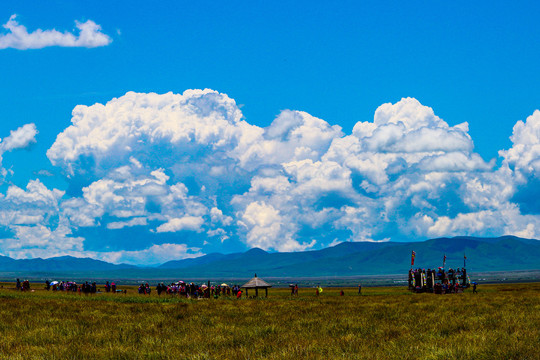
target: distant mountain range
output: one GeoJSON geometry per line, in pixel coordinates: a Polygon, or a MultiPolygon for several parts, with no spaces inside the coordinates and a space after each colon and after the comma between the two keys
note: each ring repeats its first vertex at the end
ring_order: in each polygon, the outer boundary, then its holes
{"type": "Polygon", "coordinates": [[[0,272],[72,272],[74,271],[79,272],[108,271],[122,269],[131,269],[136,268],[136,266],[124,264],[117,265],[102,261],[89,258],[79,258],[68,256],[57,257],[45,259],[40,258],[30,259],[14,259],[4,256],[0,256],[0,272]]]}
{"type": "Polygon", "coordinates": [[[446,253],[446,266],[455,268],[463,266],[464,254],[467,258],[467,269],[474,272],[521,270],[540,270],[540,241],[509,236],[494,238],[462,237],[432,239],[421,242],[345,242],[338,245],[320,250],[284,253],[271,253],[255,248],[243,253],[224,254],[216,253],[205,255],[197,258],[171,261],[156,267],[144,268],[123,264],[117,265],[88,258],[61,257],[45,259],[16,260],[8,257],[0,256],[0,272],[19,273],[29,274],[33,273],[48,274],[67,273],[106,278],[127,279],[167,279],[174,278],[251,277],[255,273],[265,277],[310,277],[400,274],[407,272],[411,265],[411,251],[416,251],[415,267],[430,268],[442,266],[443,258],[446,253]]]}

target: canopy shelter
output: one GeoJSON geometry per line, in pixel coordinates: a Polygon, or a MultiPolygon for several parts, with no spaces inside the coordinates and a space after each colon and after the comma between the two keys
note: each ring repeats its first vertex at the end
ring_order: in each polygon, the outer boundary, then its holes
{"type": "Polygon", "coordinates": [[[258,297],[258,289],[265,289],[265,295],[267,298],[268,294],[268,288],[272,287],[272,286],[263,280],[257,277],[256,273],[255,276],[249,281],[240,288],[245,288],[246,292],[246,296],[248,296],[248,289],[255,289],[255,296],[258,297]]]}

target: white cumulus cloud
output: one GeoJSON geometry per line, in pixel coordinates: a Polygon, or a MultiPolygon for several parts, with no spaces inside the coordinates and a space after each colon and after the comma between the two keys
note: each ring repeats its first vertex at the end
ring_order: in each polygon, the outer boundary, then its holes
{"type": "Polygon", "coordinates": [[[167,244],[155,245],[155,244],[145,249],[133,251],[116,251],[101,253],[92,253],[91,255],[112,263],[143,264],[157,264],[169,261],[197,257],[204,255],[199,248],[191,248],[183,244],[177,244],[165,243],[167,244]]]}
{"type": "Polygon", "coordinates": [[[170,219],[165,223],[159,226],[156,230],[158,232],[176,232],[184,230],[193,231],[200,231],[201,227],[204,222],[202,217],[189,216],[179,218],[174,218],[170,219]]]}
{"type": "MultiPolygon", "coordinates": [[[[538,176],[540,152],[540,112],[536,111],[524,122],[519,120],[514,128],[512,148],[499,152],[503,162],[498,166],[495,159],[484,160],[476,151],[466,123],[452,125],[436,115],[432,109],[411,98],[381,105],[372,119],[359,119],[351,134],[344,134],[341,128],[302,111],[284,110],[266,127],[252,125],[246,120],[233,98],[213,90],[186,90],[183,94],[128,93],[105,104],[74,107],[71,125],[59,134],[47,153],[52,164],[60,169],[69,185],[69,191],[48,190],[40,182],[31,182],[26,190],[15,187],[0,195],[0,223],[10,231],[11,245],[0,243],[0,251],[11,254],[16,251],[26,254],[92,254],[98,258],[137,263],[152,262],[202,253],[243,247],[258,247],[268,250],[291,251],[323,247],[342,241],[375,241],[419,239],[437,236],[466,235],[491,236],[509,234],[540,237],[540,181],[538,176]]],[[[1,145],[14,149],[32,142],[29,127],[1,145]]]]}
{"type": "Polygon", "coordinates": [[[9,136],[3,139],[3,140],[0,144],[0,152],[7,152],[16,149],[25,148],[31,144],[36,142],[35,136],[38,134],[35,124],[31,123],[22,126],[15,130],[10,132],[9,136]]]}
{"type": "Polygon", "coordinates": [[[21,50],[32,49],[39,49],[52,46],[69,47],[82,47],[91,48],[109,45],[113,40],[101,31],[101,26],[90,20],[82,23],[77,21],[75,23],[79,33],[78,35],[68,32],[61,32],[54,29],[48,30],[38,29],[29,33],[26,27],[18,23],[16,19],[16,15],[12,15],[9,19],[7,23],[2,26],[8,31],[0,36],[0,49],[13,48],[21,50]]]}
{"type": "Polygon", "coordinates": [[[22,126],[15,130],[10,131],[10,135],[0,140],[0,172],[2,176],[6,176],[7,172],[2,166],[2,162],[4,153],[12,151],[12,150],[26,148],[36,141],[35,137],[38,132],[35,124],[31,123],[22,126]]]}
{"type": "Polygon", "coordinates": [[[535,110],[533,114],[527,118],[525,122],[519,120],[513,128],[513,133],[510,138],[513,144],[512,148],[500,151],[500,155],[504,158],[506,164],[510,167],[520,176],[533,176],[540,179],[540,110],[535,110]]]}

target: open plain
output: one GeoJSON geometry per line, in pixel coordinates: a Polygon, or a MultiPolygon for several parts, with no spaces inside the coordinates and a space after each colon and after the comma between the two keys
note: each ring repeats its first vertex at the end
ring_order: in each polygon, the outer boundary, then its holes
{"type": "Polygon", "coordinates": [[[154,294],[148,296],[136,294],[136,287],[124,286],[128,294],[97,294],[89,296],[36,289],[32,292],[19,292],[10,289],[14,283],[4,283],[0,294],[0,358],[11,359],[244,359],[337,359],[539,359],[540,336],[540,283],[482,285],[477,295],[468,290],[463,294],[451,295],[412,294],[403,287],[364,287],[360,296],[355,288],[343,288],[345,296],[338,295],[342,288],[326,288],[318,298],[313,288],[300,288],[299,297],[291,297],[289,289],[270,289],[268,298],[236,300],[231,297],[197,300],[154,294]]]}

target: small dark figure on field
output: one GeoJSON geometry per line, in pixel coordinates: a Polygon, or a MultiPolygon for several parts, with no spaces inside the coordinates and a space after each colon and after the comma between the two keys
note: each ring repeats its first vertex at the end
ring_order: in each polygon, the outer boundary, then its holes
{"type": "Polygon", "coordinates": [[[17,278],[16,287],[17,290],[20,290],[21,288],[21,283],[19,278],[17,278]]]}
{"type": "Polygon", "coordinates": [[[22,285],[21,290],[24,291],[29,291],[30,289],[30,285],[29,280],[24,280],[22,283],[22,285]]]}
{"type": "Polygon", "coordinates": [[[362,286],[360,283],[358,286],[358,294],[361,295],[362,287],[362,286]]]}
{"type": "Polygon", "coordinates": [[[473,293],[478,293],[477,290],[477,285],[475,282],[473,285],[473,293]]]}
{"type": "Polygon", "coordinates": [[[82,285],[82,291],[85,295],[89,295],[87,294],[91,293],[92,288],[91,284],[88,283],[88,281],[84,281],[86,282],[82,285]]]}
{"type": "Polygon", "coordinates": [[[167,287],[162,283],[164,282],[160,283],[159,283],[156,288],[158,296],[162,294],[161,293],[166,291],[167,289],[167,287]]]}
{"type": "Polygon", "coordinates": [[[344,296],[344,292],[342,289],[340,292],[340,296],[344,296]]]}

